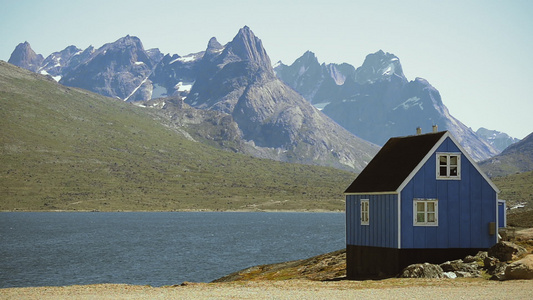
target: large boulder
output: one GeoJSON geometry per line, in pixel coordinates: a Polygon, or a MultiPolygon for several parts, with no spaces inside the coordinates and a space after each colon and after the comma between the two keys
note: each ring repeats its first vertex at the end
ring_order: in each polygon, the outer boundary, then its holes
{"type": "Polygon", "coordinates": [[[444,278],[443,270],[440,266],[427,263],[422,264],[416,264],[410,265],[404,269],[401,273],[399,277],[402,278],[444,278]]]}
{"type": "Polygon", "coordinates": [[[500,241],[500,242],[496,244],[488,250],[488,256],[494,257],[503,262],[508,261],[515,259],[521,255],[527,253],[526,249],[511,242],[504,241],[500,241]]]}
{"type": "Polygon", "coordinates": [[[523,258],[508,265],[505,270],[505,279],[533,279],[533,254],[529,254],[523,258]]]}

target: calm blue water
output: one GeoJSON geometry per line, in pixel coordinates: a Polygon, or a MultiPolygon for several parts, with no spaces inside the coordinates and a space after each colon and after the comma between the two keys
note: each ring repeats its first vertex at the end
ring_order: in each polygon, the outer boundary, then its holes
{"type": "Polygon", "coordinates": [[[296,213],[164,212],[92,213],[0,213],[0,288],[34,286],[58,286],[78,284],[121,283],[158,286],[178,284],[184,281],[208,282],[241,269],[255,265],[280,262],[305,258],[345,248],[345,213],[296,213]]]}

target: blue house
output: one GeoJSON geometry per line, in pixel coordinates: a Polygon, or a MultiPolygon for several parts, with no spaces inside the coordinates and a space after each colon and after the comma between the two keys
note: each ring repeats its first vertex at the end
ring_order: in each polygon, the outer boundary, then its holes
{"type": "Polygon", "coordinates": [[[498,242],[498,225],[505,226],[505,204],[498,200],[499,190],[483,172],[448,131],[438,132],[434,129],[433,133],[393,138],[388,141],[345,192],[346,206],[347,276],[353,278],[371,275],[394,275],[410,264],[427,262],[440,263],[449,260],[461,258],[489,248],[498,242]]]}

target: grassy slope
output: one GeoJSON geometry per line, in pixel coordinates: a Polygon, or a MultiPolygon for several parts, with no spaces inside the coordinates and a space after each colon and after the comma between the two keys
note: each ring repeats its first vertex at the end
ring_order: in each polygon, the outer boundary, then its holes
{"type": "Polygon", "coordinates": [[[533,227],[533,171],[516,174],[503,177],[498,177],[492,178],[493,182],[497,185],[500,190],[499,199],[505,199],[508,207],[521,203],[525,203],[527,207],[508,211],[508,216],[507,221],[508,225],[515,227],[533,227]]]}
{"type": "Polygon", "coordinates": [[[202,209],[239,210],[243,209],[320,210],[340,210],[344,208],[342,191],[353,180],[354,174],[328,168],[282,163],[221,151],[199,143],[189,141],[181,134],[163,126],[149,110],[80,90],[64,87],[43,77],[12,66],[0,61],[0,122],[1,127],[0,190],[0,210],[99,210],[103,211],[122,210],[173,210],[202,209]]]}

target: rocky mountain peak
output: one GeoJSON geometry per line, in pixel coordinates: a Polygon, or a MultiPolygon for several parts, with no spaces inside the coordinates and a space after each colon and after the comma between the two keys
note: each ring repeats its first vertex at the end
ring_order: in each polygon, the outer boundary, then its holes
{"type": "Polygon", "coordinates": [[[390,80],[390,78],[394,76],[399,77],[403,81],[407,81],[404,74],[398,57],[393,54],[380,50],[375,53],[367,55],[362,66],[356,69],[355,80],[360,84],[367,84],[382,80],[390,80]]]}
{"type": "Polygon", "coordinates": [[[310,63],[319,63],[317,58],[314,52],[307,50],[301,58],[304,61],[310,63]]]}
{"type": "MultiPolygon", "coordinates": [[[[81,54],[82,50],[73,45],[66,47],[63,51],[55,52],[48,56],[41,64],[40,73],[43,74],[48,74],[52,76],[57,80],[59,79],[65,68],[68,68],[71,63],[71,59],[75,56],[81,54]]],[[[75,64],[78,63],[79,60],[75,60],[75,64]]]]}
{"type": "Polygon", "coordinates": [[[151,74],[153,67],[152,61],[145,50],[139,38],[127,35],[112,43],[105,44],[97,50],[93,52],[76,67],[64,75],[60,82],[65,85],[83,88],[103,95],[128,101],[132,101],[145,99],[149,99],[153,89],[151,84],[148,80],[148,76],[151,74]]]}
{"type": "Polygon", "coordinates": [[[267,54],[264,48],[260,39],[255,36],[248,26],[244,26],[246,27],[241,28],[238,33],[230,43],[226,47],[225,51],[227,56],[235,56],[244,61],[248,61],[259,65],[264,68],[272,70],[270,59],[267,54]]]}
{"type": "Polygon", "coordinates": [[[12,64],[34,72],[35,72],[39,69],[41,64],[44,59],[41,54],[36,54],[27,41],[24,42],[17,45],[15,49],[12,53],[8,62],[12,64]]]}
{"type": "Polygon", "coordinates": [[[211,52],[218,51],[224,48],[223,45],[220,44],[216,38],[217,37],[213,37],[209,40],[208,44],[207,49],[206,51],[211,52]]]}

